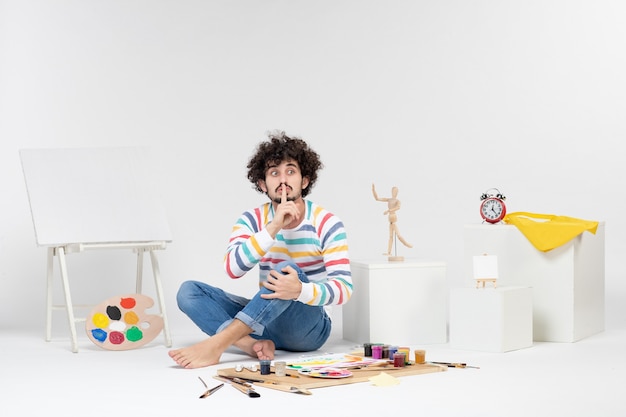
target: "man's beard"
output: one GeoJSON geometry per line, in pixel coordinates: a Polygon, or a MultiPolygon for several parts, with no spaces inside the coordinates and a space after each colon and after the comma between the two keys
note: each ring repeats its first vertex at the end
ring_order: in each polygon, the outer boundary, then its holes
{"type": "MultiPolygon", "coordinates": [[[[273,202],[277,204],[280,204],[281,202],[281,195],[277,195],[277,196],[273,198],[268,194],[270,193],[266,193],[268,197],[273,202]]],[[[295,201],[301,197],[301,194],[299,194],[295,196],[289,196],[287,197],[287,201],[295,201]]]]}
{"type": "MultiPolygon", "coordinates": [[[[280,204],[281,202],[281,197],[276,198],[272,199],[270,196],[270,200],[277,204],[280,204]]],[[[287,197],[287,201],[295,201],[301,196],[297,195],[299,196],[291,197],[287,197]]],[[[269,198],[269,195],[268,196],[269,198]]]]}

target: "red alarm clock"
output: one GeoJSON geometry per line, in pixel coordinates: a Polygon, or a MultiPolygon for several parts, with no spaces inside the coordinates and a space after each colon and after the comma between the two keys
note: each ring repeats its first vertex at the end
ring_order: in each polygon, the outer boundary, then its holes
{"type": "Polygon", "coordinates": [[[481,195],[480,214],[484,221],[492,224],[499,223],[506,216],[506,206],[504,200],[507,198],[496,188],[491,188],[481,195]],[[495,191],[495,194],[491,193],[495,191]]]}

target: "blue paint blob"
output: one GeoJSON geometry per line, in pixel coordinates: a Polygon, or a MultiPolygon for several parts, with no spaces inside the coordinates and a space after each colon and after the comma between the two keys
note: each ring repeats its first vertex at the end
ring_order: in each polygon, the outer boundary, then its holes
{"type": "Polygon", "coordinates": [[[107,332],[101,329],[97,328],[96,329],[92,329],[91,332],[93,337],[100,342],[104,342],[106,340],[107,336],[107,332]]]}

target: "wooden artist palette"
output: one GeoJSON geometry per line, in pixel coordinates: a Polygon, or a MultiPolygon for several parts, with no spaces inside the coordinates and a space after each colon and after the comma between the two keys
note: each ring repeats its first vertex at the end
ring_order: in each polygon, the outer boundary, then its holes
{"type": "Polygon", "coordinates": [[[367,382],[373,377],[377,376],[384,372],[392,376],[398,377],[425,374],[430,373],[448,371],[446,366],[425,363],[423,364],[414,364],[396,368],[392,365],[372,367],[366,367],[359,369],[350,369],[352,375],[344,378],[321,378],[295,373],[288,372],[289,376],[277,376],[273,373],[266,375],[262,375],[258,372],[251,371],[245,368],[239,371],[234,368],[225,368],[217,370],[217,375],[232,378],[237,377],[243,379],[262,380],[266,383],[272,384],[276,384],[280,386],[295,387],[305,389],[320,388],[354,383],[367,382]]]}
{"type": "Polygon", "coordinates": [[[99,347],[110,350],[126,350],[138,348],[152,341],[161,331],[164,325],[162,317],[158,315],[145,314],[145,310],[153,306],[154,302],[150,297],[140,294],[132,294],[109,298],[93,308],[86,320],[86,332],[91,341],[99,347]]]}

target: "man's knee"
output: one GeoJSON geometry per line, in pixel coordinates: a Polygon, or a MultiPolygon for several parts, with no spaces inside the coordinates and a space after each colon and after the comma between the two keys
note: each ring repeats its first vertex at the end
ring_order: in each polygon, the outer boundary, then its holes
{"type": "Polygon", "coordinates": [[[301,269],[292,261],[283,261],[275,265],[273,269],[283,274],[284,274],[283,269],[289,266],[297,270],[301,269]]]}
{"type": "Polygon", "coordinates": [[[303,282],[309,282],[309,280],[305,273],[302,270],[295,262],[291,261],[285,261],[278,263],[274,268],[274,269],[282,274],[286,274],[282,270],[287,267],[291,267],[297,272],[299,279],[303,282]]]}
{"type": "Polygon", "coordinates": [[[176,299],[178,307],[183,311],[185,311],[187,307],[194,298],[194,294],[197,292],[198,288],[195,281],[184,281],[180,286],[177,293],[176,299]]]}

